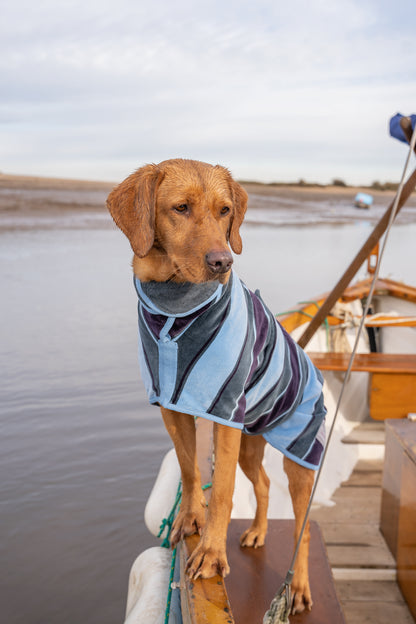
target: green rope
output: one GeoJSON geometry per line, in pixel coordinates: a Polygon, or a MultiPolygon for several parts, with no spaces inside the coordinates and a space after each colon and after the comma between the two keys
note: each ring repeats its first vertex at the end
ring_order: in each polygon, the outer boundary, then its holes
{"type": "Polygon", "coordinates": [[[169,579],[168,591],[166,607],[165,612],[164,624],[168,624],[170,613],[171,602],[172,596],[172,585],[173,581],[176,562],[177,546],[173,550],[171,564],[169,579]]]}
{"type": "Polygon", "coordinates": [[[179,482],[176,494],[174,503],[168,517],[163,519],[161,523],[157,537],[161,537],[165,529],[167,528],[167,532],[161,546],[165,548],[170,548],[170,544],[169,539],[171,531],[172,526],[177,512],[177,508],[180,504],[182,495],[181,488],[182,484],[180,479],[179,482]]]}
{"type": "MultiPolygon", "coordinates": [[[[163,519],[160,526],[158,537],[161,537],[165,529],[167,528],[167,532],[161,546],[165,548],[170,548],[170,535],[173,522],[176,516],[178,505],[180,504],[182,495],[181,487],[182,485],[180,479],[174,503],[168,517],[163,519]]],[[[176,563],[177,547],[173,548],[170,572],[166,607],[165,612],[164,624],[168,624],[172,597],[172,588],[175,567],[176,563]]],[[[212,486],[212,482],[202,485],[202,490],[204,491],[212,486]]]]}
{"type": "Polygon", "coordinates": [[[278,313],[275,314],[275,317],[284,316],[289,314],[293,314],[297,313],[302,314],[312,319],[313,317],[314,316],[310,314],[301,309],[294,309],[292,310],[288,310],[278,313]]]}
{"type": "MultiPolygon", "coordinates": [[[[179,481],[178,487],[174,503],[170,512],[167,518],[163,518],[159,528],[159,532],[157,537],[161,538],[165,529],[167,529],[166,535],[162,542],[161,546],[165,548],[170,548],[170,544],[169,539],[171,531],[172,526],[177,512],[177,508],[181,501],[182,494],[181,489],[181,481],[179,481]]],[[[211,482],[201,487],[203,491],[213,486],[211,482]]]]}

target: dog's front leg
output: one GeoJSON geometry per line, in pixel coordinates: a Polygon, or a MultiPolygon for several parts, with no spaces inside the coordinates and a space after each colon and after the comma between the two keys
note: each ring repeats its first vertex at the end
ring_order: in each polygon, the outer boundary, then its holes
{"type": "Polygon", "coordinates": [[[241,431],[224,425],[214,424],[214,433],[215,464],[212,487],[212,492],[208,510],[207,523],[197,546],[188,560],[187,567],[189,575],[194,578],[210,578],[219,573],[225,577],[229,572],[229,568],[226,553],[226,540],[232,505],[232,497],[234,489],[236,468],[239,453],[241,437],[241,431]]]}
{"type": "Polygon", "coordinates": [[[194,417],[189,415],[161,408],[164,423],[173,442],[181,470],[182,486],[182,498],[179,512],[173,524],[170,539],[173,547],[184,537],[196,533],[201,534],[205,521],[205,499],[203,495],[196,453],[196,434],[194,417]]]}

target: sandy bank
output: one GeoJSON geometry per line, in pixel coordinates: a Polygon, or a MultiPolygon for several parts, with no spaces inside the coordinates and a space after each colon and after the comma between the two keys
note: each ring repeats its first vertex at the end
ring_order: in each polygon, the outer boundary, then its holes
{"type": "MultiPolygon", "coordinates": [[[[90,227],[114,227],[105,205],[107,196],[117,182],[90,181],[4,174],[0,174],[0,230],[67,227],[83,228],[90,227]]],[[[360,189],[356,187],[341,187],[337,186],[315,187],[268,185],[250,182],[243,184],[249,194],[249,208],[246,219],[247,222],[277,226],[292,225],[308,226],[323,223],[350,223],[358,220],[377,221],[394,197],[394,191],[375,191],[371,193],[374,197],[374,204],[370,211],[354,209],[353,202],[355,195],[360,189]]],[[[416,196],[414,193],[398,218],[402,222],[416,222],[416,196]]]]}

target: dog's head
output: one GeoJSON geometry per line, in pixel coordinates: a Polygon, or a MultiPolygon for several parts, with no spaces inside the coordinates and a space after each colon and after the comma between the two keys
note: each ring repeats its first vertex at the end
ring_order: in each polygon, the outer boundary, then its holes
{"type": "Polygon", "coordinates": [[[229,246],[237,254],[241,253],[242,245],[239,229],[243,221],[247,206],[247,193],[232,177],[226,168],[191,160],[173,159],[154,165],[147,165],[137,170],[112,191],[107,200],[107,205],[115,222],[128,238],[135,255],[133,264],[134,270],[140,279],[162,281],[172,280],[180,282],[189,281],[197,283],[217,279],[224,281],[229,273],[233,261],[229,246]]]}

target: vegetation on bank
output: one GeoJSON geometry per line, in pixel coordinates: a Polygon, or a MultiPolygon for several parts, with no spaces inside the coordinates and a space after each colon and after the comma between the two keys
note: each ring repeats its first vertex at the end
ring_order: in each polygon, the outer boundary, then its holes
{"type": "Polygon", "coordinates": [[[269,183],[252,180],[238,180],[242,184],[253,184],[271,187],[283,187],[306,188],[321,188],[323,189],[331,187],[352,188],[364,188],[376,191],[396,191],[398,187],[398,183],[392,182],[386,182],[382,183],[378,181],[374,181],[371,185],[349,185],[342,179],[338,178],[334,178],[330,184],[323,184],[315,182],[310,182],[306,181],[301,177],[297,182],[271,182],[269,183]]]}

